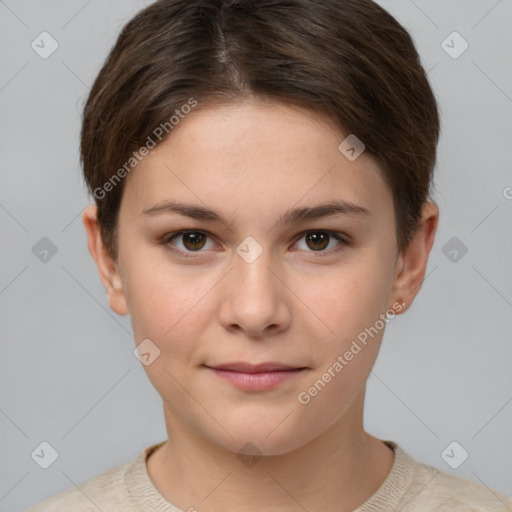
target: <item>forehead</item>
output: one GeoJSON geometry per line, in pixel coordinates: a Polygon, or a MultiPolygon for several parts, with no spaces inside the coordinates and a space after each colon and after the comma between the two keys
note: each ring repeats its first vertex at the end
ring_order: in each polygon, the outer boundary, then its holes
{"type": "Polygon", "coordinates": [[[327,117],[313,111],[280,103],[265,103],[254,100],[237,104],[200,108],[185,116],[173,130],[170,135],[146,156],[129,175],[122,201],[137,214],[159,202],[174,199],[206,204],[224,209],[232,205],[242,210],[273,211],[304,202],[312,204],[321,200],[342,198],[347,201],[383,210],[390,207],[391,195],[375,160],[365,152],[352,162],[339,150],[339,145],[349,134],[341,132],[327,117]]]}

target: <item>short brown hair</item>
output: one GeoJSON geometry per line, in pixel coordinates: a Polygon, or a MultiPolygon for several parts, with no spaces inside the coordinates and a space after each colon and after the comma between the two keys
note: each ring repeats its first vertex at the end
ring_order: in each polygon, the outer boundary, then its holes
{"type": "Polygon", "coordinates": [[[439,116],[435,98],[410,35],[391,15],[371,0],[159,0],[138,13],[122,30],[93,85],[84,108],[81,136],[81,158],[85,181],[98,206],[98,220],[105,245],[113,257],[117,257],[116,227],[124,181],[108,187],[108,193],[98,193],[134,152],[144,145],[153,131],[193,98],[204,106],[216,102],[236,102],[248,97],[292,103],[326,114],[334,120],[343,132],[356,135],[376,159],[393,194],[398,251],[406,248],[417,228],[423,203],[430,198],[439,132],[439,116]]]}

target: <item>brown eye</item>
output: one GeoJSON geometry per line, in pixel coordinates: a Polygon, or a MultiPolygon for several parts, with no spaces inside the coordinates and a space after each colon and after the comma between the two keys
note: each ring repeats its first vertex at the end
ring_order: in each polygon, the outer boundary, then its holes
{"type": "Polygon", "coordinates": [[[190,232],[182,234],[183,245],[190,251],[195,251],[201,249],[206,244],[206,239],[205,235],[199,232],[190,232]]]}
{"type": "Polygon", "coordinates": [[[329,245],[330,235],[324,232],[311,232],[306,235],[306,242],[309,248],[315,251],[322,250],[329,245]]]}
{"type": "Polygon", "coordinates": [[[200,231],[181,231],[166,237],[162,240],[162,245],[171,246],[177,249],[180,253],[204,252],[208,249],[212,249],[215,245],[214,243],[207,234],[200,231]]]}
{"type": "Polygon", "coordinates": [[[340,251],[351,244],[341,234],[327,230],[314,230],[312,231],[304,232],[296,245],[297,248],[311,254],[316,252],[315,256],[327,256],[340,251]]]}

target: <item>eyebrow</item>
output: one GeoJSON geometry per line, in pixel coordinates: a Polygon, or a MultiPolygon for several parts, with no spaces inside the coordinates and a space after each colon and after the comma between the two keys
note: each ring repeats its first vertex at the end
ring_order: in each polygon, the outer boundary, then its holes
{"type": "MultiPolygon", "coordinates": [[[[289,210],[280,216],[276,225],[280,225],[297,223],[301,221],[314,220],[337,215],[343,215],[369,217],[371,213],[368,209],[345,200],[336,200],[326,203],[313,206],[300,207],[289,210]]],[[[153,207],[143,210],[142,214],[148,216],[153,216],[164,213],[168,213],[177,214],[199,220],[203,220],[220,222],[231,228],[231,224],[225,219],[220,211],[213,209],[197,205],[183,203],[175,201],[164,201],[153,206],[153,207]]]]}

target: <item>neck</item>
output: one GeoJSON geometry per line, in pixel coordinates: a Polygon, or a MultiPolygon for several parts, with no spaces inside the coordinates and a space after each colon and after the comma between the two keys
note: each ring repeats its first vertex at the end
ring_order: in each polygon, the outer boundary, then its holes
{"type": "Polygon", "coordinates": [[[381,441],[365,433],[362,424],[362,401],[330,428],[311,442],[289,453],[241,462],[232,451],[226,450],[190,429],[166,412],[166,421],[169,439],[147,459],[148,471],[153,483],[166,500],[183,510],[217,512],[225,511],[228,502],[231,509],[243,512],[267,510],[286,512],[301,510],[321,510],[327,512],[349,512],[360,506],[377,491],[390,472],[394,459],[393,451],[381,441]]]}

